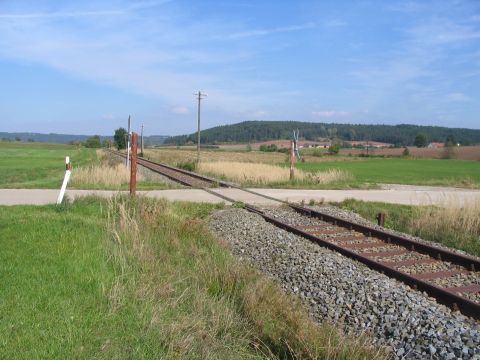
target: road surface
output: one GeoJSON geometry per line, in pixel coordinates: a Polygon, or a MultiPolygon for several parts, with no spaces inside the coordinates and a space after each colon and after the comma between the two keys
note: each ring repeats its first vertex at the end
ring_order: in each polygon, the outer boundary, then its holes
{"type": "MultiPolygon", "coordinates": [[[[317,202],[338,202],[348,198],[367,201],[374,201],[410,205],[424,205],[431,204],[443,206],[463,206],[466,202],[475,201],[480,202],[480,190],[407,186],[396,186],[390,185],[386,188],[371,190],[312,190],[290,189],[251,189],[257,192],[283,200],[295,202],[315,200],[317,202]]],[[[55,203],[58,195],[59,190],[49,189],[0,189],[0,205],[42,205],[55,203]]],[[[162,198],[171,200],[215,203],[225,201],[200,189],[172,189],[170,190],[137,191],[138,193],[149,197],[162,198]]],[[[228,197],[247,203],[262,205],[276,204],[276,202],[266,199],[236,189],[218,188],[213,190],[228,197]]],[[[94,195],[102,197],[112,197],[119,191],[89,190],[67,190],[66,196],[72,199],[89,195],[94,195]]]]}

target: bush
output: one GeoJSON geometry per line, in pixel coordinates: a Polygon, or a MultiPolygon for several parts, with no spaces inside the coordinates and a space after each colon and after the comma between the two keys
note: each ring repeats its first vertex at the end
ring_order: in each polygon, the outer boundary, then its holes
{"type": "Polygon", "coordinates": [[[185,162],[181,163],[177,163],[176,166],[181,169],[193,172],[196,170],[196,163],[194,162],[185,162]]]}
{"type": "Polygon", "coordinates": [[[332,155],[334,155],[338,154],[340,149],[340,145],[337,143],[333,144],[328,148],[328,153],[332,155]]]}
{"type": "Polygon", "coordinates": [[[276,145],[274,144],[270,144],[268,145],[261,145],[259,148],[260,151],[267,152],[276,152],[278,149],[276,145]]]}
{"type": "Polygon", "coordinates": [[[96,135],[89,138],[85,141],[84,146],[88,148],[100,148],[101,146],[100,136],[96,135]]]}

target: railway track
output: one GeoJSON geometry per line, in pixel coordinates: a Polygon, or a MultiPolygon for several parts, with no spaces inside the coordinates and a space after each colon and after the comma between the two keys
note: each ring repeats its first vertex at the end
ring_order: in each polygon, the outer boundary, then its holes
{"type": "MultiPolygon", "coordinates": [[[[233,184],[217,180],[187,171],[144,159],[138,159],[137,163],[184,185],[192,187],[202,188],[209,193],[231,202],[236,200],[213,191],[212,187],[231,187],[285,204],[298,213],[310,219],[309,225],[291,224],[288,220],[270,216],[267,212],[247,204],[245,209],[261,216],[268,222],[276,226],[361,262],[371,268],[403,282],[417,290],[425,292],[439,302],[478,320],[480,319],[480,260],[476,258],[416,241],[375,228],[363,225],[267,196],[251,190],[245,189],[233,184]],[[312,219],[316,220],[312,226],[312,219]]],[[[115,152],[115,154],[125,157],[123,153],[115,152]]]]}

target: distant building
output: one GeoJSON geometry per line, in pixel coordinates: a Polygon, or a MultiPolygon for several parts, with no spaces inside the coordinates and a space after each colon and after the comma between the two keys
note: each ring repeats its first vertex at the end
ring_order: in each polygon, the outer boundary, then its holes
{"type": "Polygon", "coordinates": [[[444,143],[436,142],[432,142],[428,144],[427,148],[444,148],[445,144],[444,143]]]}
{"type": "Polygon", "coordinates": [[[350,145],[351,143],[352,147],[361,148],[368,148],[366,147],[373,148],[388,148],[393,146],[393,144],[389,143],[378,142],[372,141],[350,141],[350,145]]]}

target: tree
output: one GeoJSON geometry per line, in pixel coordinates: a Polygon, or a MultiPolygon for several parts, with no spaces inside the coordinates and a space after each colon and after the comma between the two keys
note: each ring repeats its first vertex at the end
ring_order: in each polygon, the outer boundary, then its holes
{"type": "Polygon", "coordinates": [[[99,148],[101,147],[101,143],[100,138],[98,135],[94,135],[86,140],[84,144],[85,147],[90,148],[99,148]]]}
{"type": "Polygon", "coordinates": [[[102,142],[102,147],[104,148],[108,148],[112,147],[112,141],[109,139],[104,139],[102,142]]]}
{"type": "Polygon", "coordinates": [[[449,134],[446,138],[445,145],[446,147],[450,146],[454,146],[456,143],[455,137],[451,134],[449,134]]]}
{"type": "Polygon", "coordinates": [[[340,144],[338,143],[334,143],[336,144],[332,144],[328,149],[328,153],[333,155],[338,154],[340,149],[340,144]]]}
{"type": "Polygon", "coordinates": [[[121,128],[116,129],[114,135],[114,142],[118,150],[125,149],[127,144],[126,143],[127,130],[125,128],[119,127],[121,128]]]}
{"type": "Polygon", "coordinates": [[[414,141],[414,145],[420,148],[421,147],[426,147],[427,145],[427,139],[425,135],[420,133],[418,134],[417,134],[414,141]]]}

